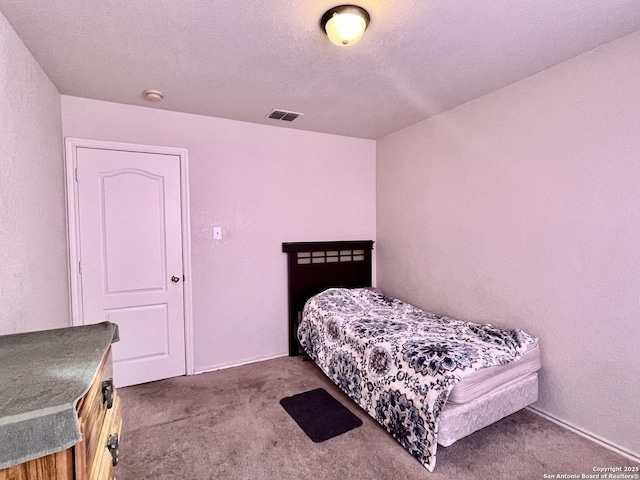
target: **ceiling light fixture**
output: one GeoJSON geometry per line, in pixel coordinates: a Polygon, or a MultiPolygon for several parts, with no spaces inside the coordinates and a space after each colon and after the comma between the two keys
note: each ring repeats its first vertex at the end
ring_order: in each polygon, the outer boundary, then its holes
{"type": "Polygon", "coordinates": [[[326,33],[331,42],[342,47],[351,46],[357,43],[362,37],[370,21],[370,17],[367,11],[360,7],[353,5],[341,5],[330,9],[321,17],[321,27],[326,33]]]}
{"type": "Polygon", "coordinates": [[[144,90],[143,94],[146,100],[154,102],[160,102],[163,98],[164,96],[162,92],[158,90],[146,89],[148,90],[144,90]]]}

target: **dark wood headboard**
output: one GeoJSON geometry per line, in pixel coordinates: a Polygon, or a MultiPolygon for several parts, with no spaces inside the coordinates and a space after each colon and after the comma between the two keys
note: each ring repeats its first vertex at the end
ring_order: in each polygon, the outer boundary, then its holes
{"type": "Polygon", "coordinates": [[[328,288],[335,287],[370,287],[372,282],[372,258],[373,240],[364,241],[304,242],[282,244],[282,251],[288,254],[288,287],[289,309],[289,356],[295,356],[299,354],[299,343],[297,339],[297,330],[300,316],[307,300],[312,296],[328,288]]]}

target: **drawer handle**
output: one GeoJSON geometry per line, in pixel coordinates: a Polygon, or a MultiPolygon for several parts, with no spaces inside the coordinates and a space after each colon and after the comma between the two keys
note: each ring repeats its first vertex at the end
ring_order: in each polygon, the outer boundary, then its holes
{"type": "Polygon", "coordinates": [[[113,405],[113,380],[109,379],[102,382],[102,389],[103,401],[106,405],[107,409],[111,409],[113,405]]]}
{"type": "Polygon", "coordinates": [[[107,447],[112,457],[112,464],[114,467],[118,465],[119,459],[119,445],[118,434],[112,434],[108,439],[107,443],[107,447]]]}

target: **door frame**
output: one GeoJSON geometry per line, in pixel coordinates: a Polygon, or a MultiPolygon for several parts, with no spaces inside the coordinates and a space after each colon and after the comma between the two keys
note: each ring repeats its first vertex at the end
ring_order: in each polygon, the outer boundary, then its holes
{"type": "Polygon", "coordinates": [[[183,284],[185,357],[186,374],[191,375],[195,374],[193,344],[193,318],[191,276],[190,201],[189,196],[188,167],[188,149],[172,147],[132,144],[117,142],[65,137],[65,189],[67,213],[68,248],[68,273],[70,289],[71,322],[73,326],[83,325],[82,310],[81,306],[82,302],[81,282],[79,270],[80,251],[79,206],[78,190],[76,178],[77,160],[77,148],[83,148],[169,155],[178,156],[180,160],[181,218],[182,234],[182,255],[184,280],[183,284]]]}

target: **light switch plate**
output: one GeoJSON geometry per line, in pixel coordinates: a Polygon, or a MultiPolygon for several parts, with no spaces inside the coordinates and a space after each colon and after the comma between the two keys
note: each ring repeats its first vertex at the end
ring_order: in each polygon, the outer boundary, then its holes
{"type": "Polygon", "coordinates": [[[222,239],[222,228],[220,227],[213,227],[213,238],[214,240],[218,240],[222,239]]]}

